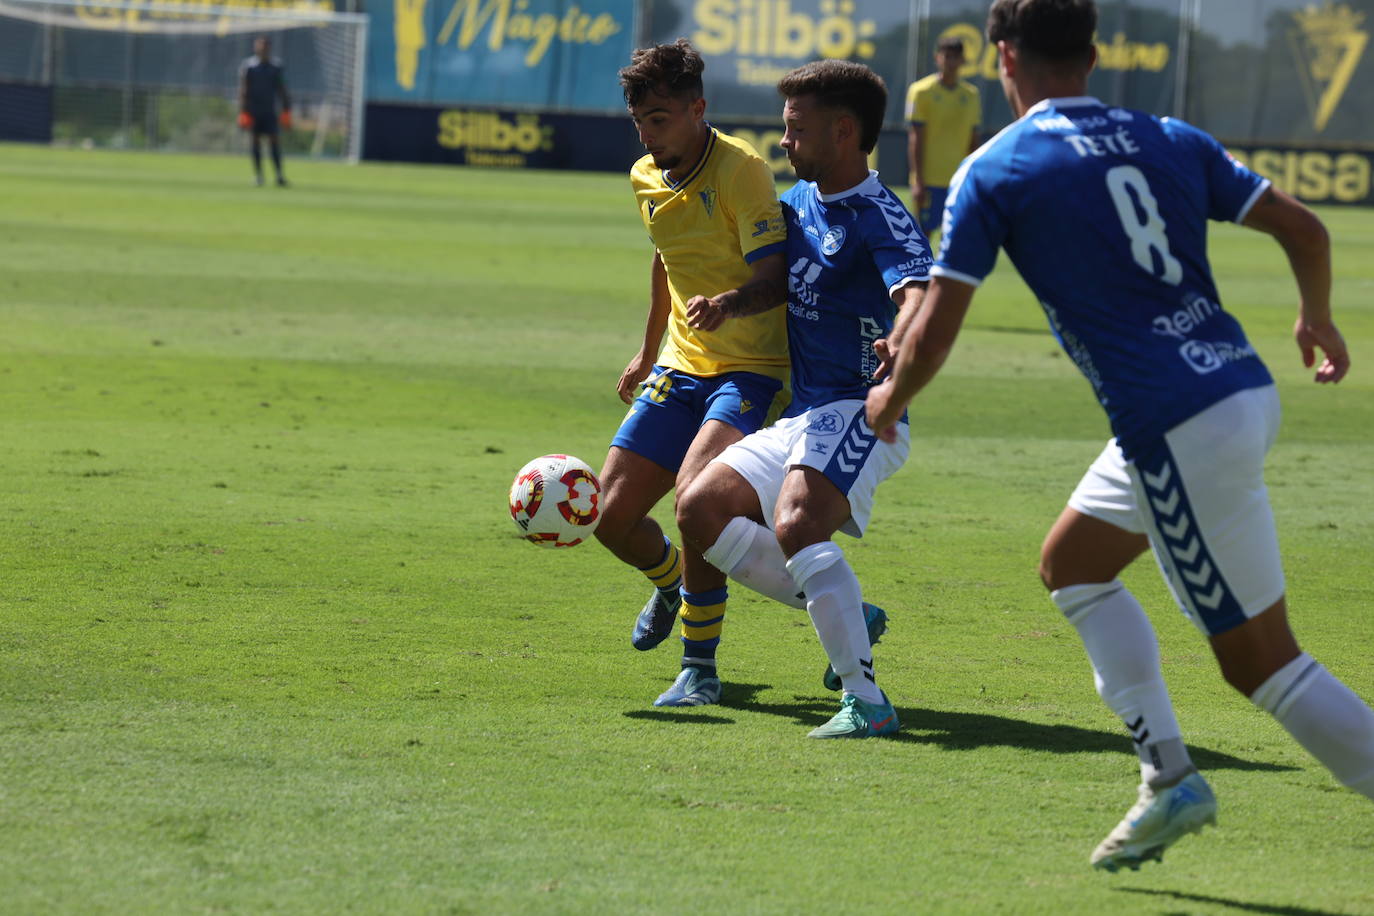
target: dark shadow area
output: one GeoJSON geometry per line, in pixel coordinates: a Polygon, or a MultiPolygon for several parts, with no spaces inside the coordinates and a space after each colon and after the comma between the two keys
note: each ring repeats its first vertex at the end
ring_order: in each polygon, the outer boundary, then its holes
{"type": "MultiPolygon", "coordinates": [[[[995,715],[926,709],[898,708],[898,713],[904,727],[894,740],[937,744],[947,750],[969,750],[987,746],[1010,746],[1051,753],[1114,752],[1136,755],[1127,734],[1089,729],[1068,725],[1038,723],[995,715]]],[[[1221,769],[1270,772],[1293,771],[1296,767],[1248,760],[1189,744],[1189,753],[1200,770],[1221,769]]]]}
{"type": "Polygon", "coordinates": [[[702,710],[718,710],[722,708],[751,709],[758,707],[751,702],[758,693],[771,687],[765,684],[744,684],[726,681],[722,686],[722,696],[719,704],[706,707],[659,707],[647,709],[630,710],[623,713],[624,717],[647,720],[704,724],[733,724],[735,719],[713,714],[702,710]]]}
{"type": "Polygon", "coordinates": [[[1026,327],[974,324],[970,323],[964,326],[971,330],[980,330],[999,333],[1052,337],[1052,333],[1047,326],[1035,327],[1026,327]]]}
{"type": "Polygon", "coordinates": [[[712,724],[717,725],[734,724],[736,719],[700,712],[703,707],[668,707],[626,711],[622,714],[628,718],[657,721],[690,724],[712,724]]]}
{"type": "Polygon", "coordinates": [[[1114,888],[1119,892],[1171,898],[1176,900],[1225,906],[1246,912],[1269,914],[1276,916],[1343,916],[1340,912],[1293,905],[1256,903],[1211,896],[1167,890],[1140,888],[1114,888]]]}
{"type": "MultiPolygon", "coordinates": [[[[886,740],[937,745],[946,750],[971,750],[992,746],[1004,746],[1051,753],[1109,752],[1135,755],[1128,735],[1067,725],[1047,724],[989,714],[897,707],[903,730],[886,740]]],[[[790,719],[809,728],[825,723],[838,709],[839,694],[820,696],[794,695],[791,702],[762,702],[754,698],[769,685],[726,683],[719,707],[762,713],[790,719]]],[[[1221,769],[1270,772],[1294,771],[1296,767],[1242,759],[1229,754],[1189,745],[1190,755],[1202,771],[1221,769]]]]}

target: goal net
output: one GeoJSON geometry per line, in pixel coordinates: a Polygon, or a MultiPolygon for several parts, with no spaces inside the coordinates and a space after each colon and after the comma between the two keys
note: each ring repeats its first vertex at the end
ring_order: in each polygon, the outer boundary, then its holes
{"type": "Polygon", "coordinates": [[[283,132],[282,143],[289,153],[357,160],[361,147],[367,16],[333,12],[327,0],[280,11],[143,0],[0,0],[0,121],[6,120],[6,98],[28,109],[12,114],[33,119],[35,104],[48,110],[51,142],[59,145],[210,152],[242,151],[246,144],[236,124],[239,68],[259,35],[271,38],[272,56],[281,62],[292,103],[293,130],[283,132]]]}

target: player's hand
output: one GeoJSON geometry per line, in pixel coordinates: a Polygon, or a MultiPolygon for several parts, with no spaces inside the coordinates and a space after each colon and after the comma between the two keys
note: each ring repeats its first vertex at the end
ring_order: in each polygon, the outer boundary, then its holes
{"type": "Polygon", "coordinates": [[[622,374],[617,384],[617,390],[620,398],[624,403],[629,404],[633,402],[637,388],[649,374],[652,368],[652,364],[649,359],[642,354],[637,354],[628,365],[622,374]]]}
{"type": "Polygon", "coordinates": [[[238,127],[245,130],[251,129],[253,125],[254,120],[250,114],[245,111],[241,111],[238,116],[237,121],[238,127]]]}
{"type": "Polygon", "coordinates": [[[290,129],[292,125],[292,115],[290,109],[282,111],[278,119],[280,127],[284,129],[290,129]]]}
{"type": "Polygon", "coordinates": [[[871,377],[876,381],[881,381],[888,377],[896,358],[896,351],[890,346],[887,338],[881,338],[874,341],[873,348],[875,353],[879,359],[879,365],[871,377]]]}
{"type": "Polygon", "coordinates": [[[1350,359],[1344,339],[1334,323],[1310,324],[1300,316],[1295,324],[1294,337],[1300,349],[1304,366],[1311,368],[1316,364],[1316,349],[1322,350],[1324,358],[1314,378],[1317,383],[1337,383],[1346,375],[1350,367],[1350,359]]]}
{"type": "Polygon", "coordinates": [[[713,331],[719,328],[728,318],[718,298],[709,298],[698,295],[688,300],[685,308],[687,324],[694,329],[708,331],[713,331]]]}
{"type": "Polygon", "coordinates": [[[889,380],[869,389],[866,399],[866,421],[875,434],[884,442],[893,443],[897,438],[896,424],[900,418],[904,405],[896,404],[892,396],[893,386],[889,380]]]}

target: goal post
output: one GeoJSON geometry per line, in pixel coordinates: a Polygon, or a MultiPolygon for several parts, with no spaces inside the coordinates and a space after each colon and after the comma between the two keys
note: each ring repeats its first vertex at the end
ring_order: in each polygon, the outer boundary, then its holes
{"type": "MultiPolygon", "coordinates": [[[[0,0],[0,87],[45,89],[51,98],[51,142],[59,145],[208,152],[242,151],[244,142],[236,125],[239,68],[259,35],[272,39],[272,56],[281,62],[292,103],[293,130],[283,132],[283,148],[294,154],[357,160],[361,154],[367,15],[334,12],[327,3],[301,3],[286,9],[266,9],[148,0],[0,0]]],[[[0,92],[0,119],[4,119],[4,99],[13,93],[0,92]]]]}

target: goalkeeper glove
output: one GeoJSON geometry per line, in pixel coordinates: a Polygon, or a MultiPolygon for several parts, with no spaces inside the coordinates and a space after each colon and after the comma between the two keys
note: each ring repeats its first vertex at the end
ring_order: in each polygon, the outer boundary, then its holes
{"type": "Polygon", "coordinates": [[[290,129],[292,125],[292,116],[291,111],[288,109],[282,111],[279,118],[279,124],[284,129],[290,129]]]}
{"type": "Polygon", "coordinates": [[[249,129],[253,126],[254,120],[250,114],[245,111],[241,111],[238,116],[237,122],[239,127],[246,130],[249,129]]]}

